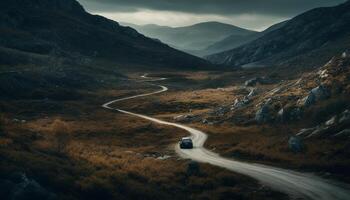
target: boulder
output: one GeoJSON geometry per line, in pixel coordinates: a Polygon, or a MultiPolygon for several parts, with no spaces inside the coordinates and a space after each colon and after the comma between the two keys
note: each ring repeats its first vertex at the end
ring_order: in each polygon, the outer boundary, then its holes
{"type": "Polygon", "coordinates": [[[299,137],[293,136],[288,140],[288,146],[290,150],[296,153],[300,152],[304,149],[304,145],[302,141],[299,137]]]}
{"type": "Polygon", "coordinates": [[[329,97],[330,96],[330,92],[325,86],[321,85],[317,87],[312,89],[307,96],[303,98],[300,102],[300,104],[304,107],[308,107],[314,104],[319,101],[323,100],[329,97]]]}
{"type": "Polygon", "coordinates": [[[311,90],[311,93],[315,96],[315,100],[316,102],[319,101],[323,100],[329,97],[330,96],[330,92],[325,86],[321,85],[311,90]]]}
{"type": "Polygon", "coordinates": [[[266,104],[264,105],[256,112],[255,119],[258,123],[266,123],[270,121],[271,120],[270,109],[268,105],[269,104],[266,104]]]}
{"type": "Polygon", "coordinates": [[[316,102],[316,99],[313,93],[310,92],[309,94],[300,101],[301,106],[306,107],[308,107],[312,105],[316,102]]]}
{"type": "Polygon", "coordinates": [[[293,121],[301,119],[302,115],[302,110],[300,108],[296,107],[294,108],[282,108],[277,114],[278,120],[282,122],[293,121]]]}

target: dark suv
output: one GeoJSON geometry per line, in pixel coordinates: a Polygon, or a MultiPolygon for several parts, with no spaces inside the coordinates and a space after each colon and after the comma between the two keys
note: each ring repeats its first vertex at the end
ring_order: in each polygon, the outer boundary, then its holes
{"type": "Polygon", "coordinates": [[[179,145],[180,143],[180,148],[183,149],[192,149],[193,147],[193,143],[191,138],[187,137],[181,139],[179,145]]]}

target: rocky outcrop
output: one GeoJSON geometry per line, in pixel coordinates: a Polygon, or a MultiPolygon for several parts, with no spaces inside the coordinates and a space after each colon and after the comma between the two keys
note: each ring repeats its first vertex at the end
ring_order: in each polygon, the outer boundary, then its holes
{"type": "Polygon", "coordinates": [[[349,134],[350,122],[350,110],[346,110],[340,114],[337,115],[332,117],[328,120],[322,124],[319,125],[311,128],[301,129],[296,135],[296,136],[305,138],[320,137],[346,137],[350,136],[349,134]]]}
{"type": "Polygon", "coordinates": [[[308,94],[307,96],[302,99],[299,103],[302,107],[308,107],[318,102],[326,99],[330,97],[330,91],[325,86],[321,85],[317,87],[312,89],[308,94]]]}

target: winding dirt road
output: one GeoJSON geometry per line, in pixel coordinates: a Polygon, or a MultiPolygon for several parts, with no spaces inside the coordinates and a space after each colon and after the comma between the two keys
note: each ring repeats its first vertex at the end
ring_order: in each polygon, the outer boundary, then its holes
{"type": "MultiPolygon", "coordinates": [[[[199,130],[186,126],[175,123],[168,122],[148,116],[127,111],[112,107],[111,105],[118,102],[157,94],[165,92],[169,89],[165,86],[152,84],[161,88],[160,90],[150,93],[142,94],[114,100],[103,104],[102,107],[111,110],[115,110],[130,115],[154,122],[159,124],[177,127],[190,133],[194,144],[194,148],[190,150],[186,150],[180,149],[178,144],[175,146],[175,150],[181,157],[191,159],[200,162],[209,163],[216,166],[222,167],[235,172],[249,176],[276,190],[289,194],[291,198],[297,198],[317,200],[350,200],[350,186],[326,180],[311,174],[297,172],[259,164],[246,163],[222,157],[202,147],[207,139],[207,134],[199,130]]],[[[145,82],[151,82],[165,80],[165,78],[150,78],[144,75],[145,82]]]]}

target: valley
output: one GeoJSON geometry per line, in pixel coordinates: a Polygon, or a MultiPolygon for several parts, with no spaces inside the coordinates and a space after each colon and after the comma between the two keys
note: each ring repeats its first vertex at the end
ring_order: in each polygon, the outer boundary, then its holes
{"type": "Polygon", "coordinates": [[[282,10],[267,2],[271,9],[261,11],[258,3],[220,2],[213,7],[210,0],[194,7],[191,2],[181,2],[177,5],[167,1],[135,2],[72,0],[2,0],[0,4],[0,183],[2,199],[17,200],[139,199],[146,200],[182,199],[221,200],[227,199],[248,200],[345,200],[350,199],[350,61],[349,2],[304,4],[297,1],[284,5],[275,2],[282,10]],[[168,27],[157,24],[135,25],[141,12],[143,20],[151,19],[160,22],[170,18],[168,27]],[[110,16],[125,19],[124,15],[134,13],[128,22],[116,22],[101,15],[106,14],[110,16]],[[247,22],[243,29],[228,18],[247,22]],[[193,21],[193,25],[175,26],[193,21]],[[284,11],[288,17],[277,17],[284,11]],[[263,25],[264,20],[270,20],[267,26],[263,25]]]}

